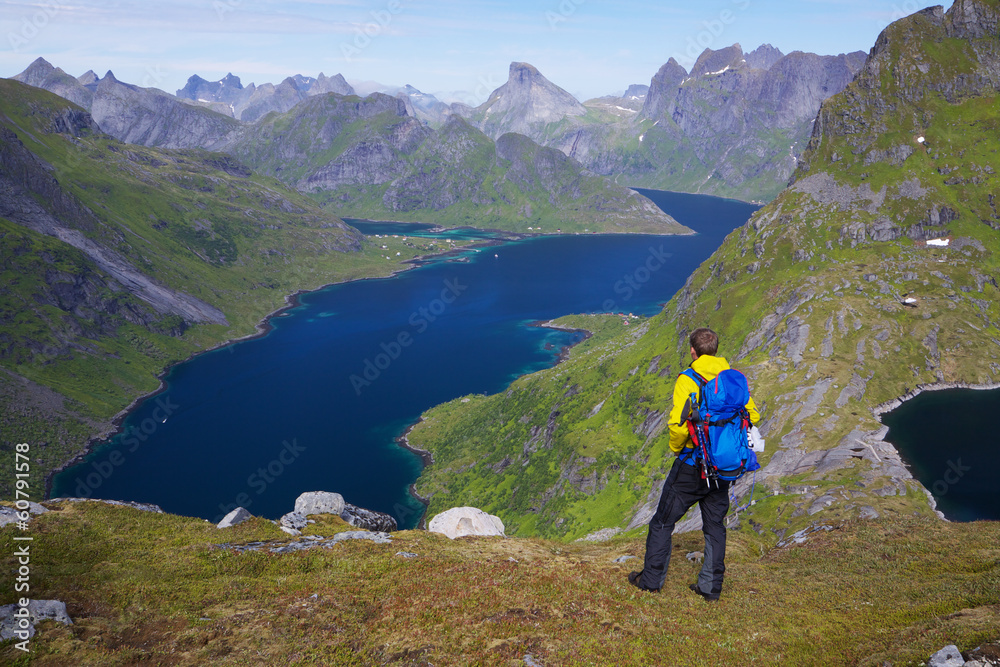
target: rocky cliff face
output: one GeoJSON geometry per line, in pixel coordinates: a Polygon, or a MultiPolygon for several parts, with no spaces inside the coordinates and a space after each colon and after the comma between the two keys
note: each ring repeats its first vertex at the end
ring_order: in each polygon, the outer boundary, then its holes
{"type": "MultiPolygon", "coordinates": [[[[450,494],[502,516],[515,533],[575,536],[598,529],[638,527],[651,516],[669,459],[663,425],[673,379],[688,363],[686,336],[696,327],[708,326],[721,333],[722,353],[750,377],[768,444],[756,480],[757,504],[740,514],[740,522],[776,540],[821,518],[932,514],[933,502],[885,438],[878,414],[926,387],[1000,384],[1000,310],[998,244],[996,102],[1000,96],[997,1],[964,0],[946,12],[936,7],[895,22],[883,32],[859,76],[822,105],[814,134],[794,184],[735,233],[691,277],[658,318],[618,335],[599,334],[559,367],[521,379],[505,393],[441,406],[410,432],[410,440],[436,457],[417,488],[435,503],[451,504],[450,494]],[[448,451],[458,437],[464,443],[484,443],[481,451],[462,450],[463,469],[458,470],[448,451]],[[595,525],[594,516],[611,517],[605,525],[595,525]]],[[[734,489],[741,504],[750,490],[749,478],[734,489]]],[[[739,66],[715,78],[741,75],[739,66]]]]}
{"type": "Polygon", "coordinates": [[[195,148],[218,149],[228,144],[240,128],[237,122],[220,114],[185,103],[157,89],[145,88],[119,82],[110,70],[99,83],[90,108],[93,118],[104,132],[127,143],[164,148],[195,148]]]}
{"type": "Polygon", "coordinates": [[[587,113],[586,108],[570,94],[549,81],[534,67],[527,63],[515,62],[510,65],[508,82],[493,92],[484,104],[476,108],[470,117],[486,134],[495,139],[508,132],[514,132],[537,138],[547,125],[558,122],[565,118],[582,116],[587,113]]]}

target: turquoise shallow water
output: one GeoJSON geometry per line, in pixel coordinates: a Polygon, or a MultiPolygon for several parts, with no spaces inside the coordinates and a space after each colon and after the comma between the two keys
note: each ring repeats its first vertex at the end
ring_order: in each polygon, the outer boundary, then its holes
{"type": "MultiPolygon", "coordinates": [[[[436,260],[393,277],[338,285],[302,296],[300,306],[273,319],[270,334],[204,354],[169,370],[165,392],[142,403],[125,420],[122,432],[53,480],[52,496],[82,496],[156,503],[168,512],[214,519],[240,504],[256,515],[274,518],[290,511],[299,493],[316,490],[339,491],[349,503],[393,514],[404,528],[416,525],[424,507],[407,492],[421,471],[421,460],[393,442],[427,408],[465,394],[500,392],[517,376],[553,365],[561,348],[578,341],[581,335],[528,326],[532,322],[580,312],[624,311],[652,315],[681,287],[689,274],[718,247],[725,235],[744,222],[757,207],[745,203],[709,197],[644,191],[669,213],[699,233],[692,237],[597,235],[536,237],[463,253],[469,261],[436,260]]],[[[408,225],[356,223],[367,233],[430,234],[408,225]]],[[[482,238],[489,234],[461,229],[444,233],[482,238]]]]}

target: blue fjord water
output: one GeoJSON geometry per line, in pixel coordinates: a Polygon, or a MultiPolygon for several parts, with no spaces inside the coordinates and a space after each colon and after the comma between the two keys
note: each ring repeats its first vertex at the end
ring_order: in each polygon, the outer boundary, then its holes
{"type": "Polygon", "coordinates": [[[923,392],[882,417],[882,422],[890,428],[885,439],[897,447],[914,477],[930,490],[940,511],[948,518],[955,521],[1000,520],[1000,487],[997,483],[997,472],[1000,467],[1000,449],[996,432],[997,416],[1000,411],[1000,390],[949,389],[938,391],[923,392]]]}
{"type": "MultiPolygon", "coordinates": [[[[166,390],[140,404],[124,421],[123,431],[53,479],[52,496],[81,496],[156,503],[169,512],[216,520],[239,504],[255,515],[275,518],[290,511],[299,493],[315,490],[338,491],[349,503],[393,514],[404,528],[415,526],[424,508],[407,490],[422,470],[421,458],[395,445],[395,440],[425,409],[466,394],[499,392],[520,375],[553,365],[561,349],[578,341],[582,335],[528,325],[572,313],[621,311],[652,316],[683,284],[689,274],[716,249],[726,235],[749,218],[756,206],[727,199],[643,190],[667,212],[699,233],[693,236],[588,235],[536,237],[460,253],[468,262],[442,257],[391,278],[344,283],[301,296],[301,305],[272,319],[273,329],[265,336],[229,345],[173,367],[165,377],[166,390]]],[[[358,223],[364,233],[432,234],[426,226],[358,223]]],[[[444,236],[489,236],[472,229],[440,233],[444,236]]]]}

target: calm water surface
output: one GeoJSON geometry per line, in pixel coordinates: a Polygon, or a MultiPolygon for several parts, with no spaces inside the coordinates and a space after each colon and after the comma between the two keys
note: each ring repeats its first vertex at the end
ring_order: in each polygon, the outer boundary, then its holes
{"type": "Polygon", "coordinates": [[[912,473],[935,497],[939,509],[951,520],[968,521],[983,519],[1000,520],[1000,485],[997,481],[997,472],[1000,468],[1000,439],[997,435],[997,417],[1000,413],[1000,390],[985,391],[964,389],[923,392],[881,418],[890,429],[885,439],[897,447],[912,473]]]}
{"type": "MultiPolygon", "coordinates": [[[[217,520],[228,510],[240,504],[256,515],[275,518],[290,511],[299,493],[315,490],[337,491],[350,503],[393,514],[404,528],[415,525],[424,507],[407,492],[421,471],[421,459],[395,445],[394,439],[426,409],[465,394],[501,392],[517,376],[553,365],[561,348],[579,341],[578,335],[528,325],[572,313],[623,311],[652,316],[683,284],[689,274],[717,248],[724,236],[747,220],[757,206],[712,197],[643,191],[667,212],[699,233],[694,236],[591,235],[538,237],[462,252],[469,261],[436,260],[391,278],[349,282],[302,296],[301,306],[271,320],[275,328],[265,337],[233,344],[171,368],[166,378],[166,391],[142,404],[125,419],[122,433],[99,446],[83,462],[55,477],[51,496],[84,496],[155,503],[168,512],[217,520]]],[[[363,232],[433,235],[427,226],[357,223],[363,232]]],[[[458,229],[437,236],[485,238],[488,233],[458,229]]]]}

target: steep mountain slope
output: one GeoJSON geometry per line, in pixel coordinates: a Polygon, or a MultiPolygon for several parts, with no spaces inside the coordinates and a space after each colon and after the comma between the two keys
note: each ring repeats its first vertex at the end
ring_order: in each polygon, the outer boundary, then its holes
{"type": "Polygon", "coordinates": [[[771,199],[785,186],[812,131],[811,124],[822,101],[844,89],[865,60],[862,52],[831,57],[797,52],[786,56],[767,44],[746,55],[739,44],[719,50],[705,49],[689,73],[672,58],[654,75],[641,103],[600,99],[581,104],[526,63],[512,63],[508,82],[496,90],[484,105],[463,114],[494,138],[504,131],[516,131],[579,160],[586,168],[627,185],[731,196],[744,199],[771,199]]]}
{"type": "MultiPolygon", "coordinates": [[[[498,514],[519,534],[578,536],[599,528],[629,528],[648,520],[668,461],[663,421],[674,376],[688,364],[686,334],[698,326],[711,326],[723,336],[722,353],[751,376],[769,444],[757,482],[758,503],[742,517],[779,537],[824,511],[824,516],[930,512],[927,490],[911,478],[892,445],[885,443],[877,412],[920,386],[959,383],[994,386],[1000,379],[1000,301],[997,287],[1000,216],[995,202],[1000,99],[999,3],[995,0],[958,0],[947,13],[937,6],[896,22],[883,31],[855,82],[824,104],[795,183],[732,235],[669,303],[664,313],[623,334],[594,336],[559,367],[521,379],[502,395],[453,402],[430,411],[410,435],[411,443],[431,451],[435,459],[417,485],[431,499],[430,512],[455,504],[473,504],[498,514]],[[949,239],[946,246],[924,242],[938,237],[949,239]]],[[[601,331],[602,324],[577,317],[568,323],[601,331]]],[[[737,491],[742,499],[749,490],[747,479],[737,491]]]]}
{"type": "Polygon", "coordinates": [[[522,135],[505,134],[496,142],[455,115],[435,131],[408,114],[405,100],[376,93],[364,99],[331,95],[308,99],[287,114],[267,118],[249,128],[228,150],[257,169],[315,197],[327,207],[343,216],[430,222],[524,231],[542,225],[546,230],[681,233],[688,231],[662,212],[646,198],[592,174],[557,151],[541,147],[522,135]]]}
{"type": "MultiPolygon", "coordinates": [[[[109,431],[112,418],[138,396],[156,390],[163,367],[222,341],[253,333],[260,319],[281,306],[288,293],[358,276],[384,275],[399,266],[366,246],[357,232],[304,197],[269,178],[261,177],[230,157],[199,150],[170,151],[127,145],[98,132],[92,119],[85,111],[47,92],[8,80],[0,80],[0,339],[0,460],[13,466],[13,443],[32,442],[34,492],[40,495],[45,474],[79,452],[90,437],[109,431]]],[[[10,497],[11,477],[0,485],[0,496],[10,497]]],[[[401,261],[418,252],[402,248],[401,261]]]]}

